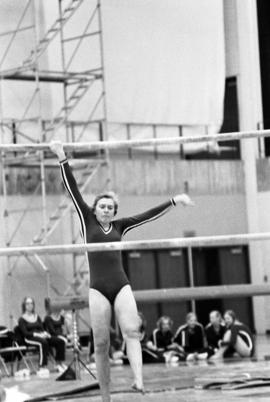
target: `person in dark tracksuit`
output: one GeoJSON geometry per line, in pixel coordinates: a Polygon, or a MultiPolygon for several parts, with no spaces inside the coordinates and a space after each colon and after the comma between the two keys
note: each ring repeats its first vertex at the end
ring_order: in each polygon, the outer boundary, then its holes
{"type": "Polygon", "coordinates": [[[186,323],[178,328],[174,337],[174,342],[185,352],[187,361],[197,359],[202,360],[208,358],[206,339],[204,329],[202,325],[198,322],[196,314],[191,312],[186,315],[186,323]]]}
{"type": "Polygon", "coordinates": [[[205,333],[207,341],[208,349],[208,357],[210,357],[216,353],[219,347],[219,341],[221,341],[226,331],[226,327],[223,321],[222,320],[222,316],[220,312],[216,310],[214,310],[209,313],[209,322],[206,326],[205,329],[205,333]]]}
{"type": "Polygon", "coordinates": [[[65,344],[64,340],[59,338],[56,336],[51,336],[44,328],[43,323],[39,315],[35,311],[35,303],[32,297],[26,296],[22,303],[22,315],[18,321],[18,326],[21,334],[26,345],[34,346],[38,348],[39,352],[39,365],[41,369],[46,368],[48,361],[48,356],[51,348],[55,349],[56,354],[55,358],[56,362],[60,364],[64,361],[65,357],[65,344]]]}

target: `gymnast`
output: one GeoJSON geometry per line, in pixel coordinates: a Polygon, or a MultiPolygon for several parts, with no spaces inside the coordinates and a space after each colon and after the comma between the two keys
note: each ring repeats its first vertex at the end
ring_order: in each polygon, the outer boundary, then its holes
{"type": "MultiPolygon", "coordinates": [[[[139,321],[136,303],[128,280],[123,268],[120,251],[88,252],[88,259],[90,271],[90,287],[89,294],[90,320],[94,338],[96,367],[103,402],[111,401],[109,387],[110,381],[109,348],[110,329],[112,309],[113,308],[123,336],[127,346],[127,353],[134,376],[133,391],[144,392],[142,372],[142,356],[139,338],[139,321]]],[[[145,223],[155,220],[163,215],[179,203],[185,206],[194,205],[188,195],[180,194],[165,202],[139,215],[120,219],[114,219],[118,209],[118,202],[114,193],[110,192],[97,195],[91,208],[85,201],[80,193],[66,157],[62,143],[54,140],[50,145],[51,151],[57,155],[64,184],[71,197],[77,211],[80,221],[82,235],[85,243],[109,242],[120,241],[127,232],[145,223]]]]}

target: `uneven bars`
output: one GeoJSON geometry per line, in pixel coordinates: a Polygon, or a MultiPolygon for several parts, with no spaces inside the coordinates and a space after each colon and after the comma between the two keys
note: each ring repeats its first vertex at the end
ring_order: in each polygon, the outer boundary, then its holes
{"type": "MultiPolygon", "coordinates": [[[[67,151],[98,150],[103,149],[114,149],[145,146],[158,145],[181,144],[202,142],[217,141],[240,140],[270,136],[270,130],[254,130],[252,131],[247,131],[226,133],[188,136],[184,136],[163,138],[137,139],[132,140],[110,141],[98,141],[74,143],[63,143],[64,149],[67,151]]],[[[34,143],[12,144],[2,144],[0,146],[0,151],[19,152],[19,151],[23,152],[31,150],[34,151],[42,151],[49,150],[49,143],[34,143]]]]}
{"type": "MultiPolygon", "coordinates": [[[[237,284],[235,285],[207,286],[201,287],[189,287],[171,288],[142,290],[137,290],[133,291],[136,301],[145,303],[164,302],[175,302],[191,300],[196,300],[226,298],[260,296],[270,295],[270,284],[237,284]]],[[[64,309],[68,310],[73,309],[82,309],[88,307],[88,296],[78,296],[74,297],[70,297],[64,297],[52,299],[50,301],[50,306],[52,310],[64,309]]]]}
{"type": "Polygon", "coordinates": [[[223,246],[232,246],[247,245],[249,241],[257,241],[270,240],[270,232],[266,232],[264,233],[256,233],[231,235],[209,236],[182,238],[160,239],[156,240],[134,241],[125,241],[117,242],[82,244],[55,245],[47,246],[35,246],[13,247],[8,247],[0,248],[0,257],[7,256],[13,256],[43,254],[70,254],[68,253],[80,254],[86,252],[106,252],[120,250],[134,250],[138,249],[143,250],[156,249],[154,248],[163,249],[189,247],[201,247],[218,245],[223,246]]]}

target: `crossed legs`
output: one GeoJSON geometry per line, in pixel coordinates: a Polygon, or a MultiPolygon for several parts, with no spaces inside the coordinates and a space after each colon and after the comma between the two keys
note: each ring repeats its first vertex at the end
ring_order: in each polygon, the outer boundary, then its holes
{"type": "MultiPolygon", "coordinates": [[[[239,335],[237,335],[235,345],[234,343],[233,347],[236,353],[241,357],[250,357],[251,355],[251,349],[244,341],[239,335]]],[[[223,357],[226,350],[227,350],[228,346],[221,346],[218,350],[210,359],[222,358],[223,357]]],[[[227,330],[225,334],[224,333],[223,341],[227,343],[228,342],[230,342],[231,338],[231,330],[227,330]]]]}

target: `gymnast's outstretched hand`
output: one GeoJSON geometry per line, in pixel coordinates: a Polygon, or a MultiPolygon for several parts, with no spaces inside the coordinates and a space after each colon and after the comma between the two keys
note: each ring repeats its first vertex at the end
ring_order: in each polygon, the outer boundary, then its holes
{"type": "Polygon", "coordinates": [[[50,149],[53,153],[57,155],[57,156],[60,161],[65,159],[66,157],[66,155],[63,146],[62,142],[58,140],[59,141],[51,141],[49,145],[50,145],[50,149]]]}
{"type": "Polygon", "coordinates": [[[179,194],[173,197],[175,204],[179,204],[179,203],[183,205],[184,206],[194,206],[195,204],[187,194],[183,193],[181,194],[179,194]]]}

